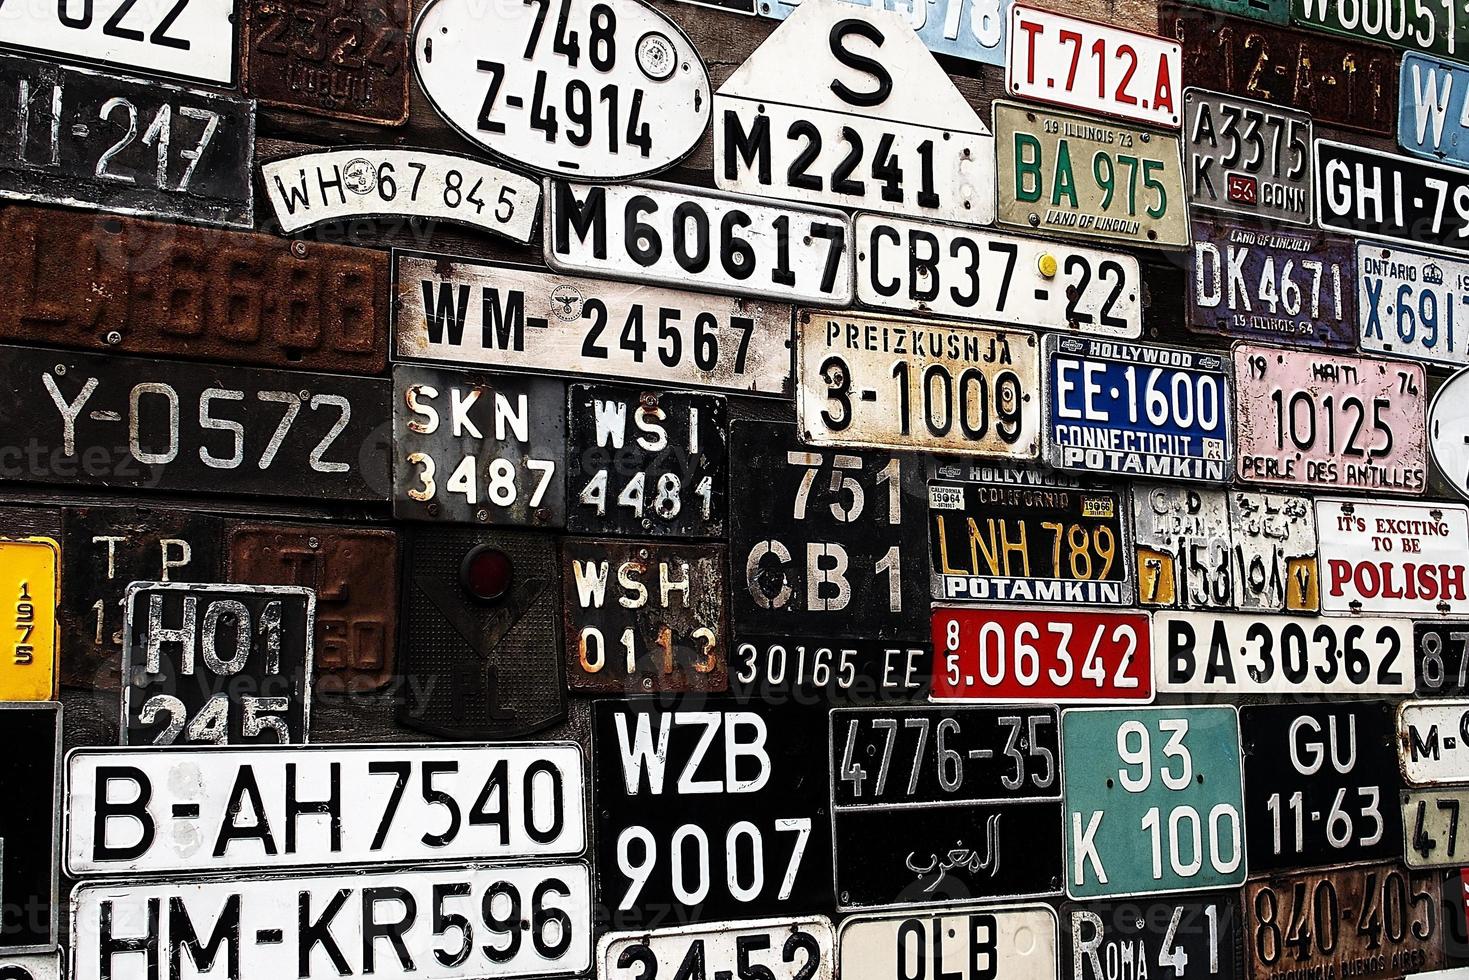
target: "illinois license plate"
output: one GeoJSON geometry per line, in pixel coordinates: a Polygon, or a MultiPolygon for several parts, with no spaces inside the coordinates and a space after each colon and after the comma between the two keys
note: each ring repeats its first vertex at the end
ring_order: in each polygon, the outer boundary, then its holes
{"type": "MultiPolygon", "coordinates": [[[[1004,64],[1006,25],[1005,0],[932,0],[919,4],[905,4],[898,0],[853,0],[860,3],[902,13],[930,52],[980,63],[1000,66],[1004,64]]],[[[727,4],[712,0],[710,6],[753,6],[760,16],[784,20],[800,6],[798,0],[732,0],[727,4]]]]}
{"type": "Polygon", "coordinates": [[[1469,68],[1420,54],[1408,53],[1403,56],[1399,85],[1399,106],[1397,128],[1397,143],[1407,153],[1427,159],[1460,164],[1469,163],[1469,91],[1469,68]]]}
{"type": "Polygon", "coordinates": [[[1126,506],[1117,493],[1066,488],[1037,488],[967,483],[930,482],[928,492],[932,597],[948,601],[1132,605],[1134,594],[1126,506]]]}
{"type": "Polygon", "coordinates": [[[1044,460],[1054,468],[1124,475],[1188,480],[1223,481],[1233,458],[1231,374],[1227,358],[1217,354],[1049,334],[1043,339],[1043,370],[1047,403],[1044,460]]]}
{"type": "Polygon", "coordinates": [[[1206,79],[1213,89],[1310,114],[1315,124],[1366,130],[1390,137],[1398,110],[1396,53],[1388,47],[1224,15],[1201,14],[1197,9],[1165,0],[1159,4],[1160,33],[1178,39],[1184,50],[1184,77],[1190,80],[1206,79]]]}
{"type": "Polygon", "coordinates": [[[1262,229],[1220,220],[1194,220],[1193,229],[1194,246],[1190,264],[1192,287],[1188,292],[1188,329],[1198,332],[1254,340],[1277,340],[1294,345],[1353,348],[1356,302],[1352,243],[1346,239],[1292,228],[1262,229]]]}
{"type": "Polygon", "coordinates": [[[379,379],[13,347],[0,347],[0,414],[10,423],[15,446],[36,448],[0,470],[5,478],[66,485],[297,497],[334,500],[381,501],[387,488],[387,444],[373,432],[388,416],[389,382],[379,379]]]}
{"type": "Polygon", "coordinates": [[[840,909],[944,904],[949,901],[1056,895],[1061,891],[1061,801],[1056,708],[1052,707],[947,707],[836,708],[830,712],[831,821],[835,852],[837,904],[840,909]],[[1005,860],[1015,852],[1028,855],[1025,861],[1005,860]]]}
{"type": "Polygon", "coordinates": [[[1006,235],[952,225],[859,213],[855,220],[857,301],[863,305],[906,313],[917,310],[955,319],[1118,337],[1138,337],[1142,331],[1140,267],[1135,257],[1048,240],[1006,235]]]}
{"type": "Polygon", "coordinates": [[[1032,393],[1039,389],[1039,352],[1036,334],[919,320],[802,310],[797,320],[797,415],[804,441],[813,445],[858,446],[921,449],[1015,458],[1034,458],[1039,454],[1040,401],[1032,393]]]}
{"type": "Polygon", "coordinates": [[[1233,350],[1238,417],[1236,428],[1238,477],[1244,481],[1263,484],[1352,489],[1384,493],[1421,494],[1426,486],[1425,375],[1422,365],[1339,354],[1239,344],[1233,350]]]}
{"type": "MultiPolygon", "coordinates": [[[[1469,279],[1469,260],[1381,243],[1358,242],[1357,258],[1360,328],[1359,341],[1363,351],[1397,355],[1456,367],[1469,364],[1469,279]]],[[[1469,74],[1463,80],[1469,86],[1469,74]]]]}
{"type": "Polygon", "coordinates": [[[779,205],[752,198],[670,184],[593,185],[549,179],[544,196],[544,258],[551,267],[563,273],[584,273],[643,282],[844,307],[852,298],[850,219],[840,211],[787,204],[779,205]]]}
{"type": "Polygon", "coordinates": [[[715,922],[704,926],[686,926],[602,935],[597,945],[596,959],[599,976],[609,980],[640,980],[649,975],[675,975],[685,963],[703,963],[711,976],[734,976],[741,968],[766,980],[833,980],[836,958],[835,941],[831,921],[822,917],[715,922]]]}
{"type": "Polygon", "coordinates": [[[1065,764],[1067,821],[1067,894],[1076,899],[1237,887],[1245,878],[1240,744],[1237,712],[1233,706],[1148,708],[1130,707],[1069,709],[1062,715],[1062,757],[1065,764]]]}
{"type": "Polygon", "coordinates": [[[1413,681],[1411,621],[1401,619],[1369,618],[1350,620],[1241,613],[1160,612],[1154,615],[1154,658],[1160,694],[1220,694],[1230,696],[1297,693],[1312,694],[1383,695],[1412,693],[1413,681]]]}
{"type": "Polygon", "coordinates": [[[393,436],[394,510],[396,518],[557,528],[565,524],[566,508],[564,471],[566,400],[565,386],[555,379],[452,371],[433,367],[403,364],[394,366],[393,436]]]}
{"type": "Polygon", "coordinates": [[[914,964],[920,976],[963,975],[965,964],[982,964],[973,971],[984,976],[989,970],[1010,980],[1057,980],[1059,973],[1059,944],[1054,910],[1042,905],[993,908],[960,905],[879,916],[850,916],[842,922],[839,937],[840,975],[847,980],[887,980],[893,976],[893,964],[914,964]]]}
{"type": "Polygon", "coordinates": [[[1469,253],[1469,171],[1328,140],[1318,140],[1316,159],[1320,225],[1325,229],[1469,253]]]}
{"type": "Polygon", "coordinates": [[[1313,129],[1310,114],[1193,87],[1184,91],[1185,115],[1184,132],[1186,169],[1189,176],[1190,203],[1192,207],[1234,213],[1273,224],[1278,222],[1311,225],[1314,214],[1312,167],[1313,129]]]}
{"type": "Polygon", "coordinates": [[[1385,980],[1445,966],[1443,904],[1440,874],[1410,872],[1397,862],[1279,875],[1249,882],[1243,890],[1244,943],[1249,980],[1265,980],[1286,975],[1324,975],[1350,963],[1358,980],[1385,980]]]}
{"type": "Polygon", "coordinates": [[[1167,128],[1179,127],[1178,88],[1181,84],[1182,50],[1176,41],[1017,3],[1010,8],[1010,49],[1007,61],[1006,91],[1009,95],[1167,128]]]}
{"type": "MultiPolygon", "coordinates": [[[[254,102],[235,97],[0,54],[0,196],[33,202],[89,207],[115,213],[150,215],[251,230],[254,217],[252,173],[255,131],[254,102]]],[[[18,14],[7,17],[7,33],[28,19],[18,14]]]]}
{"type": "Polygon", "coordinates": [[[348,973],[406,980],[427,975],[439,980],[503,980],[576,974],[591,967],[591,897],[588,865],[580,863],[497,865],[325,874],[317,872],[289,878],[257,877],[201,881],[89,883],[73,891],[70,960],[76,980],[100,980],[127,975],[142,954],[119,946],[126,938],[150,949],[181,950],[201,947],[199,936],[229,936],[230,963],[238,965],[238,976],[292,976],[307,980],[327,980],[348,973]],[[454,928],[478,940],[446,951],[444,928],[454,928]],[[358,938],[388,928],[391,942],[361,944],[358,938]],[[440,912],[438,931],[424,909],[440,912]]]}
{"type": "Polygon", "coordinates": [[[1322,580],[1321,610],[1328,613],[1409,615],[1445,617],[1469,613],[1469,595],[1466,591],[1469,562],[1464,543],[1469,537],[1469,506],[1439,503],[1362,501],[1339,498],[1315,498],[1322,580]]]}
{"type": "Polygon", "coordinates": [[[1461,867],[1469,856],[1469,788],[1444,787],[1403,791],[1401,799],[1401,824],[1406,833],[1404,855],[1407,866],[1411,868],[1461,867]]]}
{"type": "Polygon", "coordinates": [[[1181,141],[1177,135],[1032,106],[996,101],[994,107],[998,192],[998,223],[1029,231],[1104,239],[1114,244],[1183,248],[1189,244],[1187,201],[1182,174],[1181,141]]]}
{"type": "Polygon", "coordinates": [[[939,606],[933,610],[933,642],[940,657],[933,677],[931,698],[935,701],[1023,701],[1101,703],[1117,702],[1146,703],[1153,699],[1150,619],[1146,613],[1069,610],[1049,608],[975,608],[939,606]]]}
{"type": "Polygon", "coordinates": [[[394,350],[399,358],[437,362],[450,366],[480,365],[542,373],[567,373],[705,387],[754,395],[790,395],[791,307],[779,303],[717,296],[637,283],[622,283],[472,259],[395,251],[393,256],[394,350]]]}
{"type": "Polygon", "coordinates": [[[1401,786],[1393,709],[1389,702],[1383,700],[1311,704],[1251,704],[1239,708],[1243,754],[1247,859],[1251,874],[1396,858],[1402,851],[1402,824],[1397,803],[1401,786]]]}
{"type": "Polygon", "coordinates": [[[67,755],[67,870],[74,877],[119,874],[138,876],[186,873],[207,860],[218,870],[236,871],[394,863],[414,864],[579,856],[585,845],[584,764],[580,748],[572,742],[530,744],[370,745],[295,746],[290,750],[191,748],[160,752],[149,749],[81,749],[67,755]],[[410,781],[427,792],[403,792],[410,781]],[[240,811],[245,799],[253,801],[254,810],[240,811]]]}
{"type": "Polygon", "coordinates": [[[59,632],[57,626],[57,612],[60,599],[60,548],[54,539],[42,537],[0,538],[0,624],[0,632],[5,638],[0,647],[0,701],[49,701],[55,697],[58,667],[59,632]]]}
{"type": "Polygon", "coordinates": [[[1401,768],[1406,782],[1412,786],[1433,786],[1469,782],[1469,699],[1405,702],[1399,707],[1397,721],[1401,768]]]}

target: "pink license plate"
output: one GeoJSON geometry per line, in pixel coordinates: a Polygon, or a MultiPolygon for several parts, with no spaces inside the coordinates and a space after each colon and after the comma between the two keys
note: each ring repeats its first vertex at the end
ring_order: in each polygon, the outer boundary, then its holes
{"type": "Polygon", "coordinates": [[[1149,615],[1141,612],[1088,612],[1046,608],[936,607],[931,618],[935,657],[931,698],[935,701],[965,701],[1124,702],[1149,703],[1154,697],[1149,615]]]}
{"type": "Polygon", "coordinates": [[[1376,493],[1423,494],[1426,483],[1425,412],[1426,381],[1423,365],[1332,353],[1240,344],[1234,348],[1237,407],[1237,472],[1240,479],[1254,483],[1358,490],[1376,493]]]}

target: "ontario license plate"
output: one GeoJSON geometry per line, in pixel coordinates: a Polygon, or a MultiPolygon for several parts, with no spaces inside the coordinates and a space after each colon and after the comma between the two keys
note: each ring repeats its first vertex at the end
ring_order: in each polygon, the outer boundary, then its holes
{"type": "Polygon", "coordinates": [[[1224,480],[1233,459],[1231,377],[1228,361],[1223,355],[1050,334],[1043,339],[1043,369],[1047,402],[1044,460],[1052,466],[1063,469],[1135,476],[1218,482],[1224,480]]]}
{"type": "Polygon", "coordinates": [[[1321,704],[1244,705],[1239,709],[1243,752],[1247,857],[1251,874],[1394,858],[1402,852],[1402,824],[1397,803],[1401,785],[1392,705],[1385,700],[1321,704]]]}
{"type": "Polygon", "coordinates": [[[394,256],[394,349],[398,358],[438,362],[450,366],[480,365],[529,371],[580,374],[713,388],[753,395],[791,395],[791,307],[782,304],[565,275],[544,270],[459,258],[397,251],[394,256]]]}
{"type": "Polygon", "coordinates": [[[1425,490],[1427,468],[1425,439],[1426,381],[1422,365],[1337,354],[1239,344],[1233,350],[1239,416],[1236,427],[1238,477],[1247,482],[1285,486],[1353,489],[1383,493],[1420,494],[1425,490]]]}
{"type": "Polygon", "coordinates": [[[1327,971],[1343,971],[1348,964],[1359,980],[1385,980],[1446,965],[1440,876],[1433,873],[1413,873],[1396,862],[1281,875],[1249,882],[1243,890],[1244,943],[1249,980],[1268,980],[1285,975],[1322,975],[1327,971]]]}
{"type": "MultiPolygon", "coordinates": [[[[148,215],[251,230],[254,216],[252,175],[255,129],[255,103],[245,99],[0,54],[0,160],[0,196],[31,202],[83,206],[115,213],[148,215]]],[[[6,16],[7,33],[28,19],[18,14],[6,16]]]]}
{"type": "Polygon", "coordinates": [[[238,976],[294,976],[306,980],[326,980],[347,974],[372,975],[387,980],[503,980],[576,974],[591,967],[591,899],[588,867],[585,863],[493,865],[326,874],[317,872],[289,878],[259,877],[201,881],[88,883],[73,891],[70,960],[75,980],[106,980],[111,977],[142,977],[141,953],[118,945],[132,939],[142,948],[176,950],[201,948],[199,936],[229,935],[230,962],[238,965],[238,976]],[[473,934],[477,941],[451,949],[424,910],[434,910],[441,926],[473,934]],[[386,928],[391,942],[360,944],[358,938],[386,928]]]}
{"type": "Polygon", "coordinates": [[[1013,96],[1168,128],[1177,128],[1181,121],[1176,100],[1181,79],[1182,50],[1175,41],[1017,3],[1010,10],[1010,48],[1007,60],[1006,92],[1013,96]]]}
{"type": "Polygon", "coordinates": [[[1464,582],[1469,575],[1469,556],[1463,543],[1469,539],[1469,506],[1438,503],[1382,502],[1316,497],[1319,555],[1323,575],[1321,609],[1325,613],[1411,615],[1441,618],[1469,613],[1469,599],[1464,582]]]}
{"type": "Polygon", "coordinates": [[[1236,977],[1240,924],[1237,892],[1206,895],[1162,896],[1151,898],[1064,904],[1061,909],[1073,950],[1071,980],[1119,980],[1117,965],[1129,958],[1136,964],[1156,964],[1164,971],[1158,975],[1175,980],[1214,980],[1236,977]]]}
{"type": "Polygon", "coordinates": [[[1145,612],[1074,611],[1050,608],[972,608],[940,606],[933,612],[933,643],[941,658],[933,675],[931,699],[935,701],[1024,701],[1094,703],[1149,703],[1153,698],[1150,620],[1145,612]]]}
{"type": "Polygon", "coordinates": [[[1400,765],[1406,782],[1413,786],[1433,786],[1469,782],[1469,699],[1403,702],[1398,711],[1398,736],[1400,747],[1400,765]]]}
{"type": "Polygon", "coordinates": [[[602,935],[597,946],[598,975],[608,980],[640,980],[652,969],[657,974],[675,975],[684,963],[702,963],[712,976],[734,976],[741,967],[747,972],[758,970],[763,980],[833,980],[836,959],[835,940],[831,922],[822,917],[713,922],[705,926],[686,926],[602,935]]]}
{"type": "Polygon", "coordinates": [[[835,850],[837,905],[843,909],[907,905],[938,905],[961,897],[968,900],[1054,895],[1061,891],[1060,790],[1056,712],[1055,708],[920,707],[840,708],[830,711],[831,820],[835,850]],[[1005,855],[1028,854],[1027,861],[1005,861],[1005,855]]]}
{"type": "Polygon", "coordinates": [[[894,964],[913,964],[923,976],[964,975],[966,968],[983,975],[990,970],[1008,980],[1057,980],[1059,973],[1059,944],[1054,910],[1042,905],[991,908],[957,905],[881,916],[852,916],[843,920],[839,934],[840,975],[847,980],[885,980],[892,977],[894,964]]]}
{"type": "Polygon", "coordinates": [[[1310,114],[1315,124],[1365,130],[1390,137],[1398,110],[1396,53],[1391,48],[1223,15],[1203,15],[1195,8],[1164,0],[1159,5],[1160,33],[1178,39],[1184,50],[1184,78],[1191,80],[1206,79],[1213,89],[1310,114]]]}
{"type": "Polygon", "coordinates": [[[309,741],[316,597],[312,590],[297,587],[132,582],[124,599],[122,744],[166,746],[177,744],[302,744],[309,741]]]}
{"type": "Polygon", "coordinates": [[[540,527],[563,527],[566,519],[565,475],[562,470],[565,447],[566,394],[564,385],[554,379],[458,372],[424,366],[399,364],[393,370],[394,513],[397,518],[540,527]]]}
{"type": "MultiPolygon", "coordinates": [[[[897,0],[853,0],[857,2],[904,14],[914,30],[932,53],[1000,67],[1005,62],[1006,0],[934,0],[921,4],[904,5],[897,0]]],[[[799,6],[799,0],[731,0],[728,6],[753,7],[760,16],[781,19],[789,17],[799,6]]],[[[720,0],[712,0],[711,6],[721,6],[720,0]]]]}
{"type": "Polygon", "coordinates": [[[1234,338],[1286,342],[1296,346],[1353,348],[1356,304],[1352,243],[1346,239],[1290,228],[1264,230],[1224,221],[1194,220],[1193,229],[1194,246],[1190,264],[1192,287],[1188,293],[1188,326],[1192,331],[1234,338]]]}
{"type": "Polygon", "coordinates": [[[1316,162],[1320,204],[1319,222],[1324,229],[1398,241],[1411,245],[1469,252],[1469,171],[1328,140],[1317,140],[1316,162]]]}
{"type": "Polygon", "coordinates": [[[1154,615],[1154,657],[1160,694],[1216,694],[1228,696],[1299,693],[1308,694],[1385,695],[1412,693],[1413,685],[1411,622],[1385,618],[1346,620],[1249,613],[1216,613],[1161,612],[1154,615]]]}
{"type": "Polygon", "coordinates": [[[916,310],[956,319],[1119,337],[1137,337],[1142,333],[1140,269],[1137,259],[1119,252],[1109,252],[1048,240],[1024,238],[950,225],[859,213],[855,220],[857,301],[863,305],[906,313],[916,310]]]}
{"type": "Polygon", "coordinates": [[[728,687],[727,653],[729,642],[726,608],[726,551],[723,545],[565,538],[561,545],[563,568],[563,630],[568,686],[577,691],[623,692],[640,688],[644,691],[723,691],[728,687]]]}
{"type": "Polygon", "coordinates": [[[1062,717],[1062,756],[1065,767],[1068,834],[1066,848],[1067,894],[1076,899],[1235,887],[1245,880],[1239,724],[1234,706],[1127,708],[1082,708],[1067,710],[1062,717]]]}
{"type": "Polygon", "coordinates": [[[1103,239],[1115,244],[1183,248],[1190,243],[1182,168],[1181,141],[1177,134],[1126,126],[1054,110],[997,101],[994,106],[998,191],[998,224],[1025,230],[1103,239]]]}
{"type": "Polygon", "coordinates": [[[163,752],[146,749],[81,749],[67,755],[67,870],[73,877],[120,874],[140,876],[187,873],[206,860],[219,871],[259,871],[288,868],[503,860],[579,856],[585,845],[585,768],[580,748],[572,742],[511,744],[296,746],[289,750],[192,748],[163,752]],[[425,793],[403,792],[410,781],[425,793]]]}
{"type": "Polygon", "coordinates": [[[1460,65],[1419,54],[1408,53],[1403,56],[1399,84],[1399,108],[1397,120],[1397,143],[1407,153],[1427,159],[1462,164],[1469,163],[1469,92],[1469,70],[1460,65]]]}
{"type": "Polygon", "coordinates": [[[387,255],[372,249],[312,242],[307,249],[282,237],[116,217],[103,219],[81,212],[25,207],[0,208],[0,236],[8,245],[0,254],[0,291],[10,299],[0,311],[0,337],[39,346],[67,346],[115,355],[122,353],[333,373],[376,375],[386,369],[389,302],[387,255]]]}
{"type": "Polygon", "coordinates": [[[1059,488],[1038,488],[966,483],[929,482],[929,527],[932,597],[947,601],[1132,605],[1134,596],[1126,506],[1116,492],[1059,488]]]}
{"type": "Polygon", "coordinates": [[[1313,129],[1310,114],[1192,87],[1184,91],[1185,115],[1184,132],[1185,161],[1192,207],[1229,212],[1270,223],[1312,224],[1314,215],[1312,160],[1313,129]]]}
{"type": "Polygon", "coordinates": [[[1469,364],[1469,279],[1469,260],[1378,243],[1357,243],[1357,260],[1360,326],[1359,342],[1363,351],[1396,355],[1456,367],[1469,364]]]}
{"type": "Polygon", "coordinates": [[[1403,791],[1401,799],[1401,822],[1406,833],[1405,862],[1409,868],[1460,867],[1469,853],[1469,788],[1444,787],[1403,791]]]}
{"type": "Polygon", "coordinates": [[[874,451],[810,449],[799,441],[795,425],[738,420],[731,427],[730,458],[741,462],[731,481],[730,545],[732,614],[736,631],[768,636],[794,633],[828,638],[851,636],[871,640],[925,640],[929,603],[919,573],[926,551],[922,524],[915,519],[924,509],[922,462],[912,456],[874,451]]]}
{"type": "Polygon", "coordinates": [[[37,450],[25,463],[0,470],[5,477],[46,483],[359,501],[381,501],[388,484],[386,438],[378,440],[373,431],[388,415],[389,383],[378,379],[12,347],[0,347],[0,415],[37,450]]]}
{"type": "Polygon", "coordinates": [[[797,413],[804,443],[819,445],[928,450],[1031,459],[1039,454],[1040,402],[1032,393],[1039,389],[1039,352],[1036,334],[927,321],[802,310],[796,323],[797,413]]]}
{"type": "Polygon", "coordinates": [[[670,184],[592,185],[550,179],[544,195],[544,260],[562,273],[580,273],[705,290],[837,306],[846,306],[852,298],[850,219],[840,211],[792,205],[777,205],[746,197],[670,184]]]}

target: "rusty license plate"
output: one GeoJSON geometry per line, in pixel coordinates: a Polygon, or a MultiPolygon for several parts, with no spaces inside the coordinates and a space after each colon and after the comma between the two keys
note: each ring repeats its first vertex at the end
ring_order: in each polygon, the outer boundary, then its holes
{"type": "Polygon", "coordinates": [[[563,584],[563,618],[568,686],[573,690],[631,694],[655,691],[724,691],[728,688],[728,641],[725,576],[726,548],[718,544],[685,545],[651,541],[605,541],[567,537],[562,546],[563,584]]]}
{"type": "Polygon", "coordinates": [[[1267,980],[1287,976],[1348,976],[1361,980],[1385,980],[1444,966],[1441,880],[1438,874],[1413,872],[1395,862],[1275,876],[1248,882],[1244,888],[1245,946],[1250,980],[1267,980]]]}
{"type": "Polygon", "coordinates": [[[1160,33],[1179,39],[1184,51],[1184,78],[1207,81],[1213,88],[1279,106],[1309,112],[1315,123],[1363,130],[1391,137],[1395,131],[1398,111],[1397,57],[1391,48],[1199,10],[1167,0],[1159,4],[1160,33]]]}
{"type": "Polygon", "coordinates": [[[12,56],[0,56],[0,196],[33,202],[58,204],[248,229],[254,225],[252,170],[255,132],[255,106],[247,99],[12,56]]]}
{"type": "Polygon", "coordinates": [[[564,528],[566,520],[564,457],[566,436],[566,387],[555,379],[453,371],[418,365],[395,365],[393,372],[393,423],[394,513],[399,519],[564,528]]]}
{"type": "Polygon", "coordinates": [[[381,379],[32,349],[0,346],[0,414],[10,426],[6,445],[0,449],[0,479],[65,485],[293,497],[322,500],[386,501],[389,489],[388,454],[382,432],[389,415],[389,381],[381,379]]]}
{"type": "Polygon", "coordinates": [[[1196,219],[1193,223],[1194,243],[1190,266],[1187,325],[1191,331],[1241,339],[1284,342],[1294,345],[1351,349],[1355,340],[1357,292],[1353,284],[1356,267],[1351,240],[1296,228],[1259,229],[1230,221],[1196,219]]]}
{"type": "Polygon", "coordinates": [[[388,125],[400,125],[408,119],[408,54],[409,0],[249,0],[244,4],[243,57],[245,91],[262,102],[336,118],[388,125]]]}
{"type": "Polygon", "coordinates": [[[1341,354],[1239,344],[1234,350],[1238,418],[1237,425],[1237,469],[1239,478],[1252,483],[1365,490],[1380,493],[1423,494],[1426,478],[1425,411],[1425,375],[1422,365],[1341,354]]]}
{"type": "Polygon", "coordinates": [[[228,532],[227,576],[229,582],[252,585],[288,585],[312,588],[317,596],[314,645],[315,691],[325,692],[376,690],[386,685],[393,676],[398,625],[399,567],[398,533],[392,529],[338,526],[323,523],[304,525],[247,522],[232,524],[228,532]]]}
{"type": "Polygon", "coordinates": [[[381,252],[345,246],[286,241],[280,237],[56,210],[12,207],[0,211],[0,292],[8,298],[0,309],[0,340],[99,350],[357,374],[382,374],[387,362],[388,258],[381,252]]]}
{"type": "Polygon", "coordinates": [[[124,617],[123,600],[126,586],[133,581],[182,582],[216,582],[222,580],[221,542],[222,522],[218,517],[181,510],[150,507],[101,507],[79,506],[63,508],[61,539],[64,583],[61,608],[61,677],[63,685],[107,691],[119,690],[124,617]]]}
{"type": "Polygon", "coordinates": [[[797,415],[805,443],[819,445],[928,450],[1033,460],[1040,452],[1039,352],[1036,334],[959,324],[820,311],[802,311],[797,322],[797,415]]]}

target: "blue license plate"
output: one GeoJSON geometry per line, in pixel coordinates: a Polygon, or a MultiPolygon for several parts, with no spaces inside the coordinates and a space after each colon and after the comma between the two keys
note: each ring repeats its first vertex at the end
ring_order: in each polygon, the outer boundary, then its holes
{"type": "Polygon", "coordinates": [[[1455,366],[1469,365],[1469,261],[1434,253],[1379,243],[1360,243],[1357,247],[1358,286],[1360,317],[1360,346],[1363,351],[1388,354],[1455,366]]]}
{"type": "Polygon", "coordinates": [[[1408,53],[1403,56],[1400,74],[1397,138],[1399,145],[1408,153],[1425,158],[1460,164],[1469,163],[1469,76],[1469,68],[1420,54],[1408,53]]]}
{"type": "MultiPolygon", "coordinates": [[[[1004,66],[1010,0],[872,0],[849,0],[859,5],[877,6],[904,14],[927,48],[933,53],[990,65],[1004,66]]],[[[753,0],[756,13],[761,16],[783,20],[796,10],[800,3],[787,0],[753,0]]]]}
{"type": "Polygon", "coordinates": [[[1304,229],[1251,227],[1226,221],[1195,220],[1192,224],[1194,245],[1189,264],[1187,326],[1194,332],[1237,338],[1328,348],[1354,349],[1356,337],[1355,257],[1351,240],[1304,229]]]}
{"type": "Polygon", "coordinates": [[[1045,461],[1059,469],[1106,473],[1118,477],[1147,477],[1218,482],[1227,479],[1231,471],[1232,451],[1230,404],[1231,370],[1226,358],[1219,354],[1051,334],[1043,339],[1043,358],[1048,410],[1045,428],[1045,461]]]}

